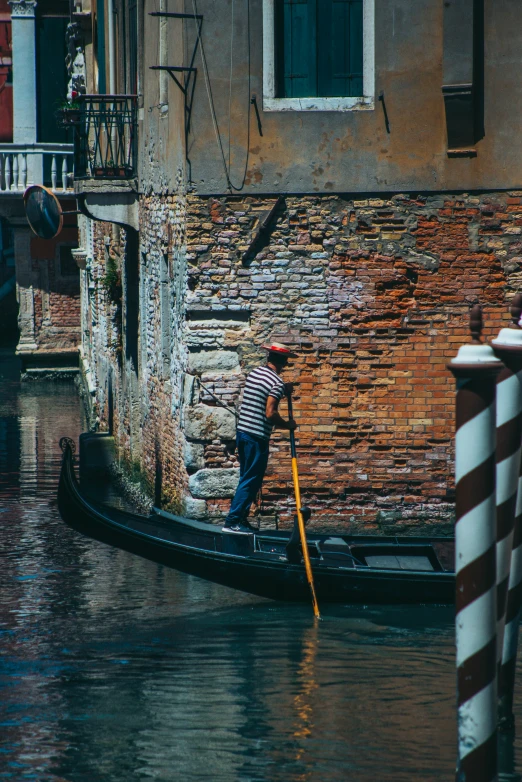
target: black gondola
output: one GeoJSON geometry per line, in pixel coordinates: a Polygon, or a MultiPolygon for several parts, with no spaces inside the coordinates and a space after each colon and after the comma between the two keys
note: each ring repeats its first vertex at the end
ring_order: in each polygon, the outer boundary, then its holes
{"type": "MultiPolygon", "coordinates": [[[[223,533],[220,527],[156,510],[148,517],[120,510],[92,501],[81,492],[75,475],[73,449],[67,437],[60,444],[64,450],[58,496],[59,513],[68,525],[90,537],[169,567],[230,587],[260,596],[277,600],[310,602],[310,594],[303,565],[289,544],[291,535],[283,531],[264,531],[258,534],[244,535],[223,533]]],[[[355,535],[333,535],[308,533],[308,541],[318,600],[323,603],[453,603],[455,591],[454,556],[454,540],[450,538],[426,537],[382,537],[355,535]]]]}

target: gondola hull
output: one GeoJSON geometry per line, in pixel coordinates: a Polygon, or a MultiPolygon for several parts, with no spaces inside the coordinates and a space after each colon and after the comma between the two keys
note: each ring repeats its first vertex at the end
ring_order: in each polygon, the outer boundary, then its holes
{"type": "MultiPolygon", "coordinates": [[[[283,532],[264,532],[258,535],[234,535],[223,533],[219,527],[157,511],[148,517],[119,510],[93,502],[81,493],[76,479],[71,448],[65,445],[58,496],[59,513],[69,526],[92,538],[166,566],[217,583],[263,597],[277,600],[309,602],[310,595],[303,564],[289,562],[285,553],[289,535],[283,532]]],[[[333,536],[310,534],[309,540],[317,597],[323,603],[454,603],[455,574],[445,567],[452,559],[453,542],[447,539],[427,538],[380,538],[365,536],[333,536]]]]}

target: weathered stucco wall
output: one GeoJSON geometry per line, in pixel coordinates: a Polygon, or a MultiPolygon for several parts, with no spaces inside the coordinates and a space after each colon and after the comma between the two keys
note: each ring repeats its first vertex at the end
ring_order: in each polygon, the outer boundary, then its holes
{"type": "MultiPolygon", "coordinates": [[[[459,196],[343,198],[332,196],[287,197],[276,212],[269,235],[254,260],[244,265],[240,259],[274,200],[253,198],[147,197],[141,203],[138,358],[137,383],[132,396],[125,316],[122,311],[123,340],[114,339],[117,305],[109,303],[100,281],[108,252],[118,254],[116,241],[94,243],[92,301],[97,303],[91,365],[106,368],[96,376],[100,426],[108,426],[106,366],[111,366],[114,400],[114,426],[124,458],[140,472],[146,488],[167,506],[198,516],[224,514],[238,477],[233,448],[235,424],[232,414],[218,408],[193,377],[197,377],[225,403],[237,404],[246,373],[265,357],[259,346],[270,336],[287,340],[300,352],[286,376],[297,382],[296,411],[303,494],[317,521],[364,529],[382,529],[450,522],[453,504],[452,450],[454,383],[445,366],[467,336],[467,307],[478,299],[485,305],[486,334],[491,338],[508,318],[508,300],[522,280],[522,192],[459,196]]],[[[264,495],[266,513],[289,523],[293,508],[288,446],[285,433],[274,436],[264,495]]],[[[125,241],[117,264],[125,268],[125,241]]]]}
{"type": "MultiPolygon", "coordinates": [[[[144,13],[138,16],[143,25],[140,50],[139,95],[138,106],[139,131],[138,135],[140,147],[139,164],[140,191],[147,194],[153,192],[162,194],[178,192],[184,181],[185,153],[185,127],[184,96],[172,78],[164,71],[151,70],[153,66],[164,65],[183,66],[183,21],[174,18],[164,19],[150,16],[150,12],[158,12],[160,5],[150,0],[146,0],[144,13]],[[160,24],[166,25],[166,38],[160,48],[160,24]]],[[[184,12],[183,0],[169,0],[168,9],[171,13],[184,12]]],[[[183,74],[175,73],[176,77],[183,83],[183,74]]]]}
{"type": "MultiPolygon", "coordinates": [[[[250,93],[248,82],[248,32],[244,7],[236,7],[233,21],[231,0],[198,0],[198,12],[203,14],[203,40],[216,119],[228,168],[230,131],[230,177],[235,187],[241,187],[248,154],[243,193],[384,192],[451,191],[518,188],[522,181],[522,140],[519,130],[522,119],[522,86],[519,79],[520,59],[519,5],[517,0],[485,0],[484,70],[485,136],[476,145],[476,158],[448,158],[443,93],[443,4],[437,0],[375,0],[375,100],[373,110],[339,111],[263,111],[263,33],[262,0],[250,0],[251,33],[250,93]],[[260,136],[250,97],[257,95],[264,135],[260,136]],[[382,105],[377,98],[383,92],[390,123],[390,134],[386,129],[382,105]],[[232,72],[230,62],[231,46],[233,51],[232,72]],[[250,110],[250,132],[246,125],[250,110]]],[[[223,163],[214,128],[200,52],[195,60],[198,69],[187,152],[190,163],[189,179],[193,189],[202,195],[228,192],[223,163]]],[[[168,20],[173,40],[183,23],[186,65],[196,38],[194,21],[168,20]]],[[[172,47],[170,64],[181,65],[180,51],[172,47]]],[[[151,99],[149,126],[156,121],[158,110],[151,99]]],[[[147,29],[150,36],[157,36],[158,19],[153,19],[147,29]]],[[[155,47],[150,47],[148,67],[157,54],[155,47]]],[[[182,108],[178,102],[175,115],[182,120],[182,108]]],[[[185,2],[185,11],[192,14],[192,2],[185,2]]],[[[172,100],[181,93],[173,85],[172,100]]],[[[171,149],[163,153],[166,163],[171,149]]]]}

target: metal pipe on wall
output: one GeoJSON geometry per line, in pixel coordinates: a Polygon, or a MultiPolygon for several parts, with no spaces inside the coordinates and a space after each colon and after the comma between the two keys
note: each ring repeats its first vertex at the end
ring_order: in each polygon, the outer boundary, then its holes
{"type": "Polygon", "coordinates": [[[497,778],[497,726],[496,571],[495,456],[496,434],[495,406],[496,377],[502,365],[489,346],[481,344],[482,318],[481,307],[475,304],[470,313],[472,344],[462,346],[448,367],[457,381],[455,455],[456,508],[455,551],[456,575],[456,622],[458,743],[457,782],[494,782],[497,778]]]}

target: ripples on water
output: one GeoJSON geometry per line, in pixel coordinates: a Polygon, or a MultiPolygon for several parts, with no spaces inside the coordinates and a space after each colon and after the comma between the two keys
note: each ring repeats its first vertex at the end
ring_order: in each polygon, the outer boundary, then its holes
{"type": "Polygon", "coordinates": [[[63,435],[77,436],[84,424],[74,385],[18,385],[14,363],[0,356],[0,630],[0,780],[43,780],[51,782],[132,782],[136,780],[239,782],[340,782],[346,780],[452,780],[455,762],[453,610],[446,608],[323,607],[324,620],[316,628],[309,607],[275,604],[193,578],[86,539],[61,523],[54,500],[60,461],[58,438],[63,435]]]}

